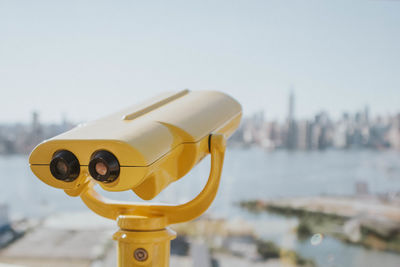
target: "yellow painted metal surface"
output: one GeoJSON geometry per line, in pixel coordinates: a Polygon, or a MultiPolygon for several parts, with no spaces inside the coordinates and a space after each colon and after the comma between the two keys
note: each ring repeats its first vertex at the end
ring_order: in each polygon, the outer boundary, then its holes
{"type": "Polygon", "coordinates": [[[151,267],[169,267],[170,245],[170,241],[176,237],[175,232],[168,228],[165,229],[152,231],[138,231],[124,230],[122,229],[115,233],[113,237],[118,243],[117,254],[118,262],[118,266],[123,267],[132,267],[136,266],[151,267]],[[136,250],[145,250],[146,254],[143,261],[136,259],[134,255],[136,250]]]}
{"type": "MultiPolygon", "coordinates": [[[[85,189],[80,195],[84,203],[92,210],[99,215],[110,219],[117,220],[119,216],[128,214],[131,215],[158,218],[162,217],[164,221],[164,225],[158,226],[161,228],[171,224],[192,220],[205,211],[211,204],[217,192],[223,165],[225,147],[226,143],[224,136],[220,134],[213,134],[210,139],[211,151],[211,168],[209,178],[207,184],[198,196],[188,203],[180,205],[163,205],[148,203],[133,203],[109,200],[105,198],[96,192],[93,187],[94,183],[87,185],[85,189]]],[[[147,230],[139,226],[136,221],[133,226],[142,230],[147,230]]],[[[157,218],[157,222],[161,221],[157,218]]],[[[155,228],[153,226],[149,228],[155,228]]]]}
{"type": "Polygon", "coordinates": [[[211,132],[223,134],[227,139],[239,125],[242,113],[240,104],[228,95],[219,92],[209,91],[198,91],[192,92],[186,90],[175,94],[169,94],[158,97],[145,104],[130,108],[79,127],[46,141],[35,148],[30,157],[30,165],[33,172],[44,182],[54,187],[66,190],[78,190],[83,185],[89,182],[87,167],[92,154],[100,150],[106,150],[116,155],[121,166],[119,178],[111,183],[99,183],[105,190],[112,191],[132,190],[143,199],[148,200],[153,198],[172,182],[182,177],[198,162],[208,153],[208,137],[211,132]],[[72,152],[79,160],[81,167],[80,175],[74,182],[66,182],[55,179],[51,174],[48,167],[54,153],[60,150],[67,150],[72,152]]]}
{"type": "Polygon", "coordinates": [[[98,194],[93,188],[93,183],[87,185],[85,190],[80,195],[82,200],[91,210],[100,215],[110,219],[117,220],[120,230],[114,234],[114,239],[118,241],[118,263],[120,267],[134,266],[169,267],[170,240],[175,238],[175,233],[168,228],[167,225],[188,221],[196,218],[205,212],[211,204],[215,197],[219,186],[224,158],[226,143],[225,137],[220,134],[215,134],[210,137],[211,168],[209,177],[206,185],[199,195],[187,203],[179,205],[171,205],[140,203],[126,203],[107,199],[98,194]],[[146,260],[142,261],[138,261],[134,256],[137,249],[144,249],[147,254],[146,260]]]}
{"type": "Polygon", "coordinates": [[[31,169],[42,181],[54,187],[63,189],[69,196],[80,196],[83,202],[93,211],[99,215],[117,221],[119,229],[114,235],[114,239],[118,241],[118,266],[123,267],[134,266],[165,267],[169,266],[170,241],[177,235],[167,227],[172,224],[188,221],[198,217],[208,209],[215,197],[219,186],[227,139],[238,127],[242,113],[240,105],[232,98],[222,93],[205,91],[191,92],[185,90],[176,94],[170,94],[159,97],[135,108],[131,108],[60,135],[37,146],[30,156],[31,169]],[[179,205],[172,205],[145,203],[134,203],[115,201],[104,198],[94,190],[94,185],[99,184],[106,190],[113,191],[132,190],[143,199],[150,199],[157,195],[169,184],[185,175],[193,166],[208,154],[211,154],[211,167],[209,177],[206,185],[196,198],[186,203],[179,205]],[[95,180],[89,175],[88,164],[92,154],[99,150],[106,150],[111,152],[117,157],[120,164],[120,175],[115,181],[107,184],[95,180]],[[73,153],[80,162],[80,174],[73,182],[66,182],[55,179],[50,172],[49,164],[55,152],[60,150],[67,150],[73,153]]]}

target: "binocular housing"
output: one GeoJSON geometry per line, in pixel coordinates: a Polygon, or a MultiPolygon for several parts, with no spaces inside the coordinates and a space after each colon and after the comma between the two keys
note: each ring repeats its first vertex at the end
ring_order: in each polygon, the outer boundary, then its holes
{"type": "Polygon", "coordinates": [[[209,138],[212,133],[221,133],[227,138],[232,135],[239,125],[242,113],[241,105],[228,95],[213,91],[191,91],[185,90],[177,93],[167,93],[154,98],[140,105],[128,108],[98,120],[82,125],[39,144],[32,152],[29,160],[31,168],[35,175],[44,182],[54,187],[66,190],[72,190],[77,189],[92,179],[104,189],[110,191],[132,190],[140,197],[145,200],[151,199],[158,195],[166,186],[185,175],[191,168],[209,153],[209,138]]]}

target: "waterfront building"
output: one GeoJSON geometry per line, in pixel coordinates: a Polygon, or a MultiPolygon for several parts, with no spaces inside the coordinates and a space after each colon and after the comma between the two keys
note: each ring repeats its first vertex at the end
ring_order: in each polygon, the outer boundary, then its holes
{"type": "Polygon", "coordinates": [[[288,149],[296,149],[297,147],[297,125],[295,119],[294,111],[295,107],[295,98],[293,90],[292,89],[289,95],[288,107],[288,111],[286,137],[285,147],[288,149]]]}
{"type": "Polygon", "coordinates": [[[302,120],[297,123],[297,148],[301,150],[309,150],[311,147],[311,127],[310,123],[306,120],[302,120]]]}

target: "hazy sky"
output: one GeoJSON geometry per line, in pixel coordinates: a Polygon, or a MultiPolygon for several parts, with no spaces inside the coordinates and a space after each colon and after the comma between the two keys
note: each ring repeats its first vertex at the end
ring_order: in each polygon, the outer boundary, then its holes
{"type": "Polygon", "coordinates": [[[335,116],[344,111],[354,111],[368,104],[372,112],[384,114],[400,111],[400,1],[320,1],[286,1],[282,0],[272,1],[109,1],[0,1],[0,122],[28,121],[33,110],[39,111],[42,121],[59,121],[63,113],[72,121],[86,121],[141,101],[160,92],[188,88],[193,90],[208,89],[225,91],[240,100],[247,115],[263,108],[268,119],[283,118],[287,113],[287,101],[289,89],[292,85],[296,95],[296,117],[308,117],[323,108],[335,116]]]}

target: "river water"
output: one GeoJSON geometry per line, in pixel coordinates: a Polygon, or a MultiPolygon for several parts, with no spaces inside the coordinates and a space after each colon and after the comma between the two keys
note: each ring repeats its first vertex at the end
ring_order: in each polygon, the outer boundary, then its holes
{"type": "MultiPolygon", "coordinates": [[[[291,152],[283,151],[267,152],[259,148],[244,149],[232,148],[227,150],[222,180],[219,192],[215,201],[208,212],[214,215],[232,220],[242,218],[253,224],[261,237],[271,239],[289,248],[299,251],[302,255],[312,258],[321,266],[380,266],[400,266],[400,254],[375,251],[341,243],[335,239],[326,237],[316,245],[309,242],[297,242],[291,230],[296,223],[294,219],[286,219],[279,216],[266,214],[254,215],[239,209],[235,204],[242,200],[271,198],[293,196],[306,196],[326,194],[343,195],[353,194],[357,182],[367,183],[369,192],[375,194],[395,193],[400,192],[400,152],[390,151],[352,150],[348,151],[334,150],[318,152],[291,152]]],[[[11,218],[32,217],[40,217],[61,211],[65,212],[87,209],[78,198],[71,198],[61,191],[52,188],[42,183],[30,172],[27,156],[0,156],[0,201],[9,205],[11,218]]],[[[199,193],[206,182],[209,170],[209,159],[206,158],[185,177],[164,190],[154,201],[172,203],[182,203],[189,200],[199,193]]],[[[131,192],[115,193],[101,192],[107,196],[116,199],[138,201],[139,199],[131,192]]]]}

